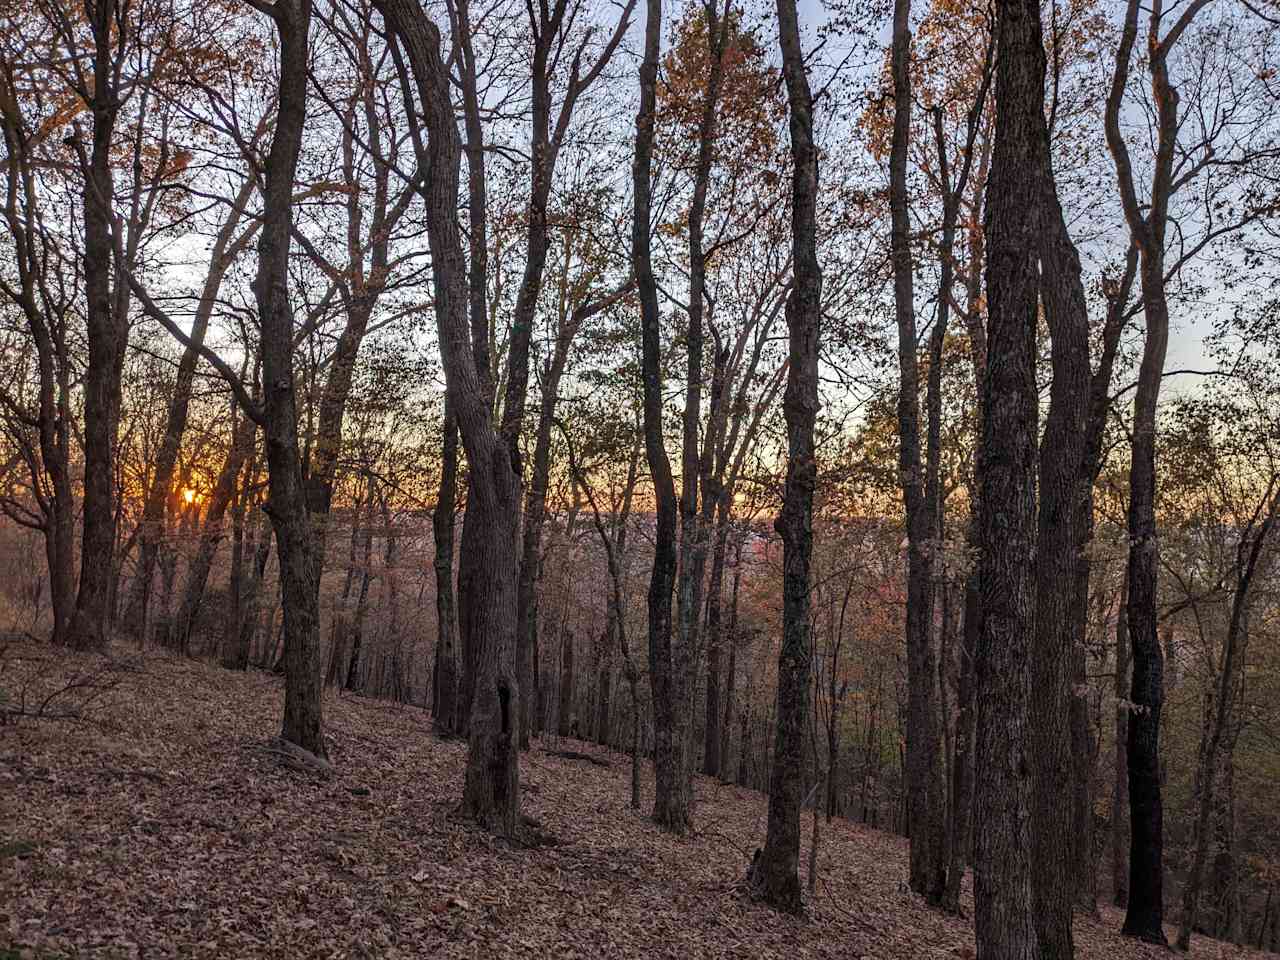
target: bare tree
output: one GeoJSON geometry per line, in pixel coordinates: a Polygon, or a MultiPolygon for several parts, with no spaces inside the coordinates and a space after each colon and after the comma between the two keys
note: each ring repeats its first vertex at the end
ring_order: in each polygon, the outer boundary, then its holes
{"type": "Polygon", "coordinates": [[[794,0],[780,0],[777,4],[784,76],[788,95],[793,172],[792,189],[792,233],[794,282],[787,305],[789,337],[788,380],[783,402],[788,438],[787,472],[782,509],[774,525],[783,539],[783,640],[779,651],[776,742],[770,784],[769,820],[765,847],[754,872],[763,897],[774,907],[796,913],[803,908],[798,871],[803,774],[803,739],[808,722],[810,661],[812,654],[810,611],[810,571],[813,535],[813,497],[817,474],[813,430],[818,410],[818,359],[820,338],[822,277],[817,256],[818,151],[814,139],[813,98],[807,77],[794,0]]]}
{"type": "Polygon", "coordinates": [[[981,626],[976,649],[977,701],[975,819],[975,925],[979,957],[995,960],[1030,960],[1039,956],[1032,895],[1031,831],[1032,785],[1029,779],[1030,645],[1035,613],[1035,458],[1038,427],[1035,367],[1035,336],[1038,307],[1040,208],[1043,202],[1041,175],[1045,64],[1038,3],[1021,0],[1000,0],[996,7],[995,136],[986,203],[987,289],[989,310],[980,487],[980,542],[981,626]]]}
{"type": "Polygon", "coordinates": [[[475,645],[474,693],[469,714],[469,752],[463,802],[464,812],[501,836],[515,836],[519,828],[519,750],[520,694],[516,672],[516,537],[519,519],[519,475],[509,447],[493,425],[488,398],[471,347],[466,304],[466,274],[457,217],[461,145],[449,95],[450,80],[440,53],[440,30],[412,0],[377,0],[376,5],[408,63],[415,89],[402,72],[404,93],[412,117],[419,111],[428,141],[416,140],[420,169],[432,171],[423,193],[435,286],[435,313],[448,390],[470,466],[469,521],[486,578],[487,594],[462,597],[473,608],[464,642],[475,645]]]}

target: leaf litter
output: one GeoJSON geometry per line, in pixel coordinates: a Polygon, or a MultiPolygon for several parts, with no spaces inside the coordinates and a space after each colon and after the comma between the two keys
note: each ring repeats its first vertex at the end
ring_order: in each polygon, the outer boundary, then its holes
{"type": "MultiPolygon", "coordinates": [[[[507,845],[458,818],[466,744],[437,739],[423,710],[329,692],[324,703],[332,776],[298,769],[263,747],[279,731],[281,680],[264,673],[237,674],[185,658],[132,653],[119,685],[75,721],[26,720],[0,727],[0,940],[16,957],[192,958],[643,957],[970,959],[975,955],[971,921],[933,912],[906,887],[907,847],[903,839],[840,819],[823,828],[817,889],[803,920],[781,915],[751,901],[743,881],[752,850],[763,841],[767,811],[763,794],[698,777],[695,834],[682,840],[660,832],[643,812],[629,810],[629,763],[592,744],[562,742],[521,755],[522,807],[546,841],[527,848],[507,845]]],[[[1077,957],[1091,960],[1168,957],[1167,952],[1119,936],[1120,912],[1105,907],[1098,918],[1076,920],[1077,957]]],[[[50,657],[47,648],[30,649],[49,688],[91,667],[110,667],[111,655],[50,657]]],[[[1202,959],[1262,955],[1198,937],[1191,955],[1202,959]]],[[[643,784],[646,803],[652,803],[652,777],[643,784]]],[[[803,816],[806,860],[810,814],[803,816]]],[[[973,909],[966,876],[964,909],[973,909]]]]}

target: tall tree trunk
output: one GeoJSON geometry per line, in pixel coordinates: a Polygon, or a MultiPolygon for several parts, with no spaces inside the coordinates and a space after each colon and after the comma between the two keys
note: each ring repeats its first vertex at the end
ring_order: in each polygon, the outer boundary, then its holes
{"type": "Polygon", "coordinates": [[[121,404],[121,379],[128,336],[127,298],[119,288],[112,290],[112,222],[114,215],[114,183],[111,152],[120,102],[119,79],[114,70],[113,42],[119,11],[116,0],[88,0],[85,11],[93,39],[92,65],[93,91],[88,105],[92,119],[92,145],[86,162],[83,147],[76,141],[84,177],[83,210],[83,265],[88,353],[84,377],[84,424],[83,435],[84,479],[81,572],[74,612],[67,632],[67,643],[78,649],[101,649],[108,641],[109,605],[116,534],[114,451],[121,404]]]}
{"type": "Polygon", "coordinates": [[[948,912],[959,914],[962,879],[972,851],[973,800],[975,771],[974,764],[974,742],[976,711],[974,699],[975,675],[975,656],[979,640],[981,596],[976,574],[966,578],[964,593],[964,609],[956,700],[955,742],[951,789],[952,802],[949,814],[950,859],[943,905],[948,912]]]}
{"type": "Polygon", "coordinates": [[[799,913],[803,906],[798,871],[804,734],[809,718],[809,677],[812,653],[810,584],[813,498],[817,472],[813,430],[819,405],[817,388],[822,278],[816,252],[816,212],[818,185],[818,153],[813,137],[813,99],[806,74],[795,0],[777,0],[784,77],[787,86],[792,162],[792,237],[794,280],[786,315],[789,332],[789,365],[783,406],[788,438],[787,470],[782,508],[775,525],[783,540],[783,634],[778,663],[777,730],[770,786],[768,827],[765,845],[757,869],[757,882],[766,901],[778,909],[799,913]]]}
{"type": "Polygon", "coordinates": [[[906,170],[908,159],[912,103],[910,79],[910,0],[895,0],[892,52],[894,99],[894,118],[890,165],[891,255],[893,266],[900,377],[898,402],[899,456],[908,538],[906,629],[908,687],[906,782],[910,844],[910,887],[933,904],[940,903],[945,887],[944,798],[941,777],[940,733],[936,693],[937,673],[931,634],[933,617],[932,553],[935,530],[934,506],[925,496],[925,471],[921,459],[921,428],[914,291],[906,170]]]}
{"type": "Polygon", "coordinates": [[[1131,827],[1129,902],[1123,932],[1149,942],[1163,944],[1163,806],[1161,792],[1159,736],[1163,697],[1164,658],[1157,633],[1157,596],[1158,542],[1154,516],[1156,408],[1167,343],[1168,318],[1161,281],[1158,286],[1145,262],[1143,266],[1143,294],[1148,324],[1135,411],[1130,477],[1128,591],[1128,618],[1132,649],[1132,682],[1129,700],[1135,705],[1128,724],[1128,763],[1131,827]]]}
{"type": "MultiPolygon", "coordinates": [[[[1038,867],[1032,875],[1040,956],[1048,960],[1070,960],[1074,955],[1072,916],[1082,874],[1077,839],[1084,832],[1092,845],[1092,825],[1074,805],[1070,816],[1062,816],[1062,801],[1088,789],[1088,780],[1078,784],[1073,745],[1073,721],[1088,718],[1072,716],[1087,705],[1072,693],[1077,669],[1082,673],[1083,623],[1077,622],[1079,578],[1086,562],[1081,550],[1087,536],[1090,503],[1083,480],[1087,451],[1086,428],[1090,412],[1091,370],[1089,352],[1090,330],[1079,256],[1070,237],[1057,194],[1048,127],[1043,112],[1045,62],[1041,52],[1035,75],[1040,106],[1030,117],[1037,122],[1032,134],[1041,196],[1036,207],[1041,218],[1041,297],[1051,337],[1052,378],[1048,412],[1039,455],[1039,497],[1035,631],[1036,654],[1031,661],[1032,728],[1034,797],[1033,854],[1038,867]]],[[[1080,761],[1088,768],[1090,748],[1082,745],[1080,761]]]]}
{"type": "Polygon", "coordinates": [[[1146,66],[1151,78],[1151,103],[1155,112],[1156,139],[1148,196],[1140,201],[1121,120],[1141,11],[1140,0],[1128,0],[1105,112],[1106,137],[1117,175],[1120,196],[1132,243],[1141,255],[1138,272],[1146,328],[1133,414],[1128,515],[1128,616],[1133,666],[1130,699],[1135,706],[1128,723],[1128,764],[1131,829],[1129,901],[1122,933],[1150,942],[1163,945],[1163,809],[1159,741],[1164,692],[1164,658],[1157,633],[1159,549],[1155,515],[1157,412],[1169,336],[1169,313],[1165,283],[1165,247],[1169,200],[1175,188],[1174,172],[1179,126],[1177,93],[1170,82],[1167,63],[1169,53],[1204,3],[1189,4],[1164,39],[1160,37],[1162,7],[1150,8],[1146,66]]]}
{"type": "MultiPolygon", "coordinates": [[[[419,168],[432,171],[424,190],[435,294],[435,313],[448,389],[471,470],[467,525],[463,538],[470,543],[476,569],[484,574],[485,590],[459,591],[463,643],[475,668],[469,684],[473,691],[468,724],[469,748],[462,809],[465,814],[502,837],[515,837],[520,829],[519,792],[519,752],[520,694],[515,664],[516,628],[517,535],[520,509],[518,464],[493,424],[488,396],[471,348],[466,308],[466,273],[457,216],[461,145],[451,103],[449,74],[440,53],[440,31],[414,0],[375,0],[394,38],[405,50],[416,85],[418,105],[428,133],[426,145],[418,138],[419,168]]],[[[405,77],[406,98],[413,99],[405,77]]]]}
{"type": "Polygon", "coordinates": [[[653,818],[660,826],[679,835],[691,828],[691,783],[682,766],[685,756],[676,715],[681,697],[679,666],[672,644],[672,596],[675,578],[677,506],[671,467],[664,440],[660,318],[650,244],[652,191],[651,180],[658,61],[662,20],[662,0],[646,0],[644,53],[640,68],[640,93],[633,164],[632,260],[641,304],[641,366],[643,382],[643,416],[646,456],[653,481],[656,512],[655,545],[648,597],[648,651],[653,704],[655,792],[653,818]]]}
{"type": "Polygon", "coordinates": [[[294,321],[287,290],[293,207],[292,197],[305,120],[308,59],[308,35],[312,10],[310,0],[281,0],[268,9],[279,36],[280,78],[275,127],[265,167],[263,222],[258,244],[258,269],[253,285],[260,317],[264,392],[264,427],[270,489],[264,510],[271,519],[278,551],[284,631],[285,704],[281,738],[323,758],[327,755],[323,734],[322,686],[316,569],[299,446],[293,360],[294,321]]]}
{"type": "Polygon", "coordinates": [[[1038,429],[1038,401],[1035,371],[1042,191],[1039,165],[1042,146],[1044,57],[1038,4],[1030,0],[997,0],[996,117],[994,149],[987,191],[986,229],[989,318],[981,461],[979,582],[981,586],[981,622],[976,653],[977,697],[975,820],[975,923],[978,957],[982,960],[1031,960],[1039,956],[1032,895],[1032,794],[1029,732],[1031,637],[1035,622],[1036,448],[1038,429]]]}
{"type": "Polygon", "coordinates": [[[700,486],[711,470],[712,442],[700,449],[703,372],[705,276],[704,219],[718,125],[719,97],[724,65],[724,50],[729,27],[728,0],[723,18],[717,11],[717,0],[705,0],[703,5],[710,67],[698,129],[698,146],[688,220],[688,243],[690,270],[689,301],[687,306],[685,395],[682,422],[682,471],[680,500],[680,534],[676,598],[676,635],[672,656],[672,737],[673,765],[685,818],[692,819],[693,734],[697,667],[700,660],[700,630],[708,532],[703,511],[699,510],[700,486]]]}

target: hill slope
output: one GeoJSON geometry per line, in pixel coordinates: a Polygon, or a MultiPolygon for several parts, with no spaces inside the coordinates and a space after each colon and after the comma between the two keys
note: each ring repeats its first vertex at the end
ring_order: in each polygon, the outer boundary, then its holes
{"type": "MultiPolygon", "coordinates": [[[[91,721],[25,720],[0,727],[0,940],[21,956],[166,957],[784,957],[971,958],[972,925],[930,912],[905,889],[906,845],[897,838],[839,820],[823,830],[818,892],[806,922],[783,917],[748,901],[741,884],[750,853],[764,838],[765,804],[760,794],[698,779],[697,836],[677,841],[627,808],[629,763],[615,754],[607,767],[553,757],[538,749],[521,759],[525,810],[558,842],[535,849],[510,849],[452,817],[461,789],[464,745],[436,741],[421,710],[332,695],[325,706],[336,775],[326,780],[288,769],[261,745],[278,730],[280,684],[270,676],[233,674],[201,663],[155,655],[117,659],[62,656],[34,647],[5,653],[0,680],[12,704],[76,678],[89,684],[49,703],[55,714],[86,695],[100,697],[82,708],[91,721]]],[[[1169,955],[1115,936],[1121,917],[1107,910],[1101,921],[1077,923],[1078,957],[1105,960],[1169,955]]],[[[1194,957],[1240,956],[1235,948],[1199,938],[1194,957]]]]}

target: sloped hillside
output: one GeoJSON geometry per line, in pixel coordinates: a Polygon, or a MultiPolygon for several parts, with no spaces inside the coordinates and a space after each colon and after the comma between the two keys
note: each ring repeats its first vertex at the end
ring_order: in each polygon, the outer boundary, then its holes
{"type": "MultiPolygon", "coordinates": [[[[436,740],[422,711],[343,696],[325,702],[336,774],[326,779],[290,769],[262,745],[277,729],[279,681],[261,674],[237,675],[193,661],[115,651],[115,658],[63,657],[38,646],[6,651],[0,679],[8,707],[36,711],[44,695],[74,680],[79,686],[48,702],[43,720],[13,718],[0,729],[0,946],[0,957],[788,957],[971,958],[971,926],[926,910],[905,888],[906,848],[900,839],[839,821],[823,831],[819,889],[805,921],[782,917],[749,901],[741,884],[750,853],[763,837],[765,806],[761,795],[699,779],[696,837],[671,839],[629,808],[627,759],[599,754],[610,766],[558,759],[537,748],[521,764],[526,811],[552,839],[534,849],[511,849],[454,818],[465,748],[436,740]]],[[[1107,960],[1168,955],[1114,936],[1121,918],[1109,910],[1101,921],[1078,924],[1079,956],[1107,960]]],[[[1239,956],[1234,948],[1200,939],[1196,957],[1239,956]]]]}

